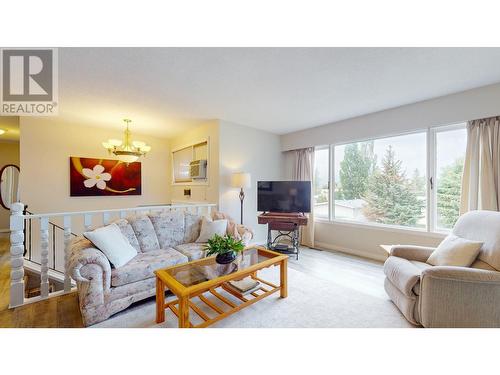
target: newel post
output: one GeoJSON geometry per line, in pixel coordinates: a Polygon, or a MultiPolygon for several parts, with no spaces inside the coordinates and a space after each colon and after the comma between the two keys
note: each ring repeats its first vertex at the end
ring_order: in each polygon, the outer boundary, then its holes
{"type": "Polygon", "coordinates": [[[64,292],[71,292],[71,280],[69,266],[70,246],[72,241],[71,236],[71,224],[72,220],[71,216],[64,216],[63,222],[64,224],[64,262],[65,266],[64,279],[64,292]]]}
{"type": "Polygon", "coordinates": [[[21,202],[11,203],[10,230],[10,254],[11,258],[10,289],[10,307],[16,307],[24,304],[24,223],[24,218],[23,214],[24,206],[21,202]]]}

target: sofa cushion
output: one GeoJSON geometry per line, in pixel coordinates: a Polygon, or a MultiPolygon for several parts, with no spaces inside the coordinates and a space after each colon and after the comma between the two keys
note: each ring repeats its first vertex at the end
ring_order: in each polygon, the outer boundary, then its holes
{"type": "Polygon", "coordinates": [[[450,234],[443,240],[430,256],[426,262],[435,266],[445,266],[468,267],[474,262],[479,252],[483,242],[477,241],[473,241],[450,234]]]}
{"type": "Polygon", "coordinates": [[[213,211],[211,215],[212,220],[227,220],[227,226],[226,233],[236,239],[239,240],[241,239],[241,236],[238,230],[236,222],[228,215],[222,212],[217,211],[213,211]]]}
{"type": "Polygon", "coordinates": [[[141,252],[141,249],[138,240],[132,227],[126,219],[119,219],[114,222],[120,229],[125,238],[129,241],[130,245],[135,248],[137,252],[141,252]]]}
{"type": "Polygon", "coordinates": [[[134,258],[137,254],[137,250],[131,246],[127,239],[124,236],[116,224],[112,223],[113,224],[98,228],[92,231],[84,232],[83,236],[93,243],[108,259],[111,264],[118,268],[123,266],[134,258]]]}
{"type": "Polygon", "coordinates": [[[201,228],[199,237],[194,241],[200,243],[205,243],[209,240],[216,235],[222,236],[226,235],[228,221],[227,219],[217,220],[212,220],[211,218],[203,217],[201,224],[201,228]]]}
{"type": "Polygon", "coordinates": [[[192,243],[196,241],[200,234],[202,216],[200,215],[190,213],[186,211],[185,216],[185,232],[184,236],[183,243],[192,243]]]}
{"type": "Polygon", "coordinates": [[[161,213],[148,215],[152,223],[156,233],[160,247],[163,248],[169,248],[183,243],[185,225],[183,212],[167,212],[165,213],[161,213]]]}
{"type": "Polygon", "coordinates": [[[187,262],[189,258],[172,248],[166,248],[168,249],[152,250],[144,253],[140,253],[125,265],[117,269],[112,270],[111,275],[111,286],[115,287],[135,282],[154,277],[154,271],[159,269],[164,268],[178,264],[187,262]]]}
{"type": "Polygon", "coordinates": [[[199,259],[205,257],[206,251],[203,247],[207,244],[203,243],[186,243],[188,244],[183,244],[175,246],[176,251],[177,250],[189,258],[189,261],[199,259]]]}
{"type": "Polygon", "coordinates": [[[148,216],[138,216],[127,219],[132,227],[137,238],[142,252],[160,249],[158,239],[152,223],[148,216]]]}
{"type": "Polygon", "coordinates": [[[495,211],[489,211],[480,210],[476,211],[470,211],[460,216],[452,231],[456,236],[475,241],[479,241],[483,242],[480,252],[477,259],[487,263],[497,270],[500,270],[500,213],[495,211]]]}
{"type": "Polygon", "coordinates": [[[416,285],[420,283],[420,276],[424,266],[419,264],[423,262],[412,261],[412,262],[406,259],[393,256],[390,256],[384,264],[384,273],[394,286],[398,288],[401,292],[403,294],[409,297],[416,297],[415,289],[420,293],[419,287],[416,285]]]}

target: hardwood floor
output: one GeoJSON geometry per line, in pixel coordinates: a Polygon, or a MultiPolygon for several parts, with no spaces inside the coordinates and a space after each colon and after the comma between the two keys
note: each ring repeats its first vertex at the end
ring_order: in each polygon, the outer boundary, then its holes
{"type": "Polygon", "coordinates": [[[83,327],[81,316],[78,305],[78,301],[76,292],[53,298],[29,304],[12,309],[8,309],[9,299],[10,272],[9,261],[9,242],[8,237],[1,236],[0,239],[0,328],[52,328],[83,327]]]}
{"type": "MultiPolygon", "coordinates": [[[[9,296],[9,282],[10,274],[8,248],[9,244],[8,239],[0,237],[0,327],[31,327],[35,328],[70,327],[83,327],[76,292],[8,310],[9,296]]],[[[293,257],[288,260],[289,267],[324,279],[344,283],[348,286],[354,283],[368,294],[379,295],[384,293],[378,282],[382,276],[382,263],[358,257],[330,251],[315,250],[303,248],[298,261],[293,257]]]]}

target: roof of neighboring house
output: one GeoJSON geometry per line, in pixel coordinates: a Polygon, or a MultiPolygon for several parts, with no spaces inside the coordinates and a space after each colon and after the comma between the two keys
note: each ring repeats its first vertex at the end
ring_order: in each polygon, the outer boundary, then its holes
{"type": "Polygon", "coordinates": [[[361,209],[365,203],[366,202],[362,199],[353,199],[351,200],[335,200],[335,205],[342,206],[340,207],[345,207],[353,209],[361,209]]]}

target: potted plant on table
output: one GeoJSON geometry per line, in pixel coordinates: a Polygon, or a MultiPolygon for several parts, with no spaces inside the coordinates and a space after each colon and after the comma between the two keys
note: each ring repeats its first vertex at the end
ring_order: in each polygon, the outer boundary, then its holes
{"type": "Polygon", "coordinates": [[[241,240],[237,240],[230,235],[226,235],[222,236],[215,234],[208,242],[205,246],[205,250],[207,251],[206,256],[216,255],[216,262],[220,264],[227,264],[233,262],[236,258],[237,253],[241,252],[244,248],[244,244],[241,240]]]}

